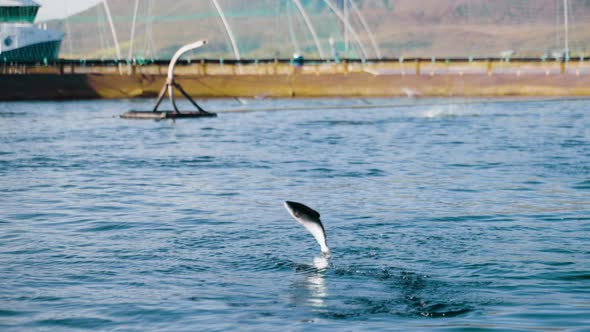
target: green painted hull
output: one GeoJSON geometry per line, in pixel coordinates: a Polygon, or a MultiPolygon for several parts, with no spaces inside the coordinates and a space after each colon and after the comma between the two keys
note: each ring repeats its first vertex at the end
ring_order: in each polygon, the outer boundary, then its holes
{"type": "Polygon", "coordinates": [[[31,61],[52,61],[58,59],[61,42],[61,40],[54,41],[39,43],[0,53],[0,62],[8,62],[31,61]]]}

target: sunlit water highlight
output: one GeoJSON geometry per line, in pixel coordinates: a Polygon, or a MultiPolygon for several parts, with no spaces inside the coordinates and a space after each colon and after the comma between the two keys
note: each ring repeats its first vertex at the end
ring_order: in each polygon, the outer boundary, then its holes
{"type": "Polygon", "coordinates": [[[4,331],[112,330],[139,331],[292,330],[324,329],[333,331],[506,329],[517,330],[587,330],[590,325],[590,124],[587,100],[568,101],[356,100],[319,100],[246,100],[246,106],[231,100],[205,102],[207,110],[290,108],[280,112],[231,112],[212,119],[173,121],[122,120],[115,116],[129,109],[149,109],[152,101],[112,101],[0,103],[0,330],[4,331]],[[321,212],[333,253],[329,261],[322,258],[312,237],[283,209],[283,200],[302,201],[321,212]],[[373,108],[374,103],[407,105],[373,108]],[[321,105],[321,110],[291,110],[321,105]]]}

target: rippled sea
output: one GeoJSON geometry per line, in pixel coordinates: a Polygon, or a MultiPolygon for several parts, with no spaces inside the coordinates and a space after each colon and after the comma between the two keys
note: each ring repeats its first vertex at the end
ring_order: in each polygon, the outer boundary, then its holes
{"type": "Polygon", "coordinates": [[[217,118],[170,121],[122,120],[117,115],[130,109],[150,109],[153,100],[0,103],[0,331],[73,331],[78,330],[161,331],[287,331],[486,330],[491,329],[520,331],[553,330],[590,331],[590,100],[395,100],[316,99],[310,100],[216,100],[204,102],[206,110],[223,110],[217,118]],[[283,208],[283,200],[299,201],[321,212],[333,256],[328,260],[321,257],[318,244],[283,208]]]}

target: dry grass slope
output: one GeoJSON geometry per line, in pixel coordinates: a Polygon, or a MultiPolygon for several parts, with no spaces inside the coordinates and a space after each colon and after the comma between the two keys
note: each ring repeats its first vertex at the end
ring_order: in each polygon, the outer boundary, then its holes
{"type": "MultiPolygon", "coordinates": [[[[355,0],[376,38],[383,55],[387,57],[439,57],[498,56],[503,50],[514,50],[520,57],[538,57],[552,50],[563,48],[562,1],[547,0],[355,0]]],[[[141,1],[133,55],[148,58],[168,58],[180,45],[196,39],[207,38],[211,41],[206,49],[199,50],[198,57],[232,58],[232,52],[223,27],[210,1],[177,0],[173,1],[141,1]]],[[[317,58],[317,49],[302,19],[288,1],[265,0],[249,1],[228,0],[221,1],[238,41],[238,46],[243,57],[254,58],[290,57],[297,49],[309,58],[317,58]]],[[[114,48],[103,10],[100,6],[74,16],[63,22],[55,22],[65,31],[69,31],[62,48],[62,54],[66,57],[101,58],[114,56],[114,48]]],[[[346,56],[341,23],[320,0],[303,1],[317,30],[324,52],[329,53],[329,39],[334,37],[336,47],[341,56],[346,56]]],[[[570,44],[575,55],[586,55],[590,46],[590,0],[570,0],[571,8],[570,44]]],[[[111,0],[111,7],[123,54],[128,54],[133,8],[133,1],[111,0]]],[[[351,14],[351,23],[359,33],[361,41],[367,48],[370,58],[376,55],[371,48],[369,39],[357,17],[351,14]]],[[[357,57],[360,53],[353,41],[348,57],[357,57]]]]}

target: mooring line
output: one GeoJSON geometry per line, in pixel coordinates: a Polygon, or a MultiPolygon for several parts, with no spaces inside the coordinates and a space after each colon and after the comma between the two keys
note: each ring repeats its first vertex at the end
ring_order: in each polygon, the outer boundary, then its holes
{"type": "Polygon", "coordinates": [[[506,99],[496,100],[492,99],[486,100],[470,100],[462,102],[434,103],[416,103],[394,104],[374,104],[352,105],[347,106],[343,105],[325,106],[318,106],[308,105],[285,107],[251,108],[246,109],[242,108],[221,110],[217,110],[214,112],[223,113],[262,112],[285,111],[291,111],[300,110],[302,111],[342,109],[372,109],[395,108],[425,107],[440,106],[482,105],[495,104],[505,104],[517,102],[522,103],[547,102],[570,101],[574,101],[589,100],[589,98],[581,97],[567,97],[565,98],[544,98],[520,100],[521,99],[506,99]]]}

